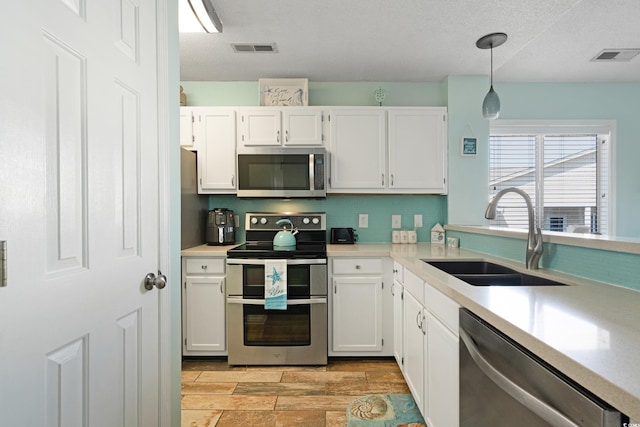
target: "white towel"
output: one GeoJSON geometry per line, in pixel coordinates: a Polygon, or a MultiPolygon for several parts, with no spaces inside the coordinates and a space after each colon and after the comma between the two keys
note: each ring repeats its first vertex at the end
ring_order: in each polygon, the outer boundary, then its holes
{"type": "Polygon", "coordinates": [[[265,260],[265,309],[286,310],[287,308],[287,260],[265,260]]]}

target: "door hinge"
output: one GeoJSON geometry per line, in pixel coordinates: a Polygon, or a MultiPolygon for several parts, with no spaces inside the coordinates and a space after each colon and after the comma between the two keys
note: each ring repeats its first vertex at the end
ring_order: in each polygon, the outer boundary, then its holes
{"type": "Polygon", "coordinates": [[[244,133],[241,137],[243,142],[244,142],[244,133]]]}
{"type": "Polygon", "coordinates": [[[241,120],[244,124],[245,119],[244,121],[244,115],[241,116],[241,120]]]}
{"type": "Polygon", "coordinates": [[[187,288],[186,284],[187,286],[187,284],[185,280],[184,285],[185,291],[187,288]]]}
{"type": "Polygon", "coordinates": [[[443,122],[447,121],[446,120],[446,115],[443,115],[443,122]]]}
{"type": "Polygon", "coordinates": [[[185,337],[184,342],[185,348],[187,345],[187,340],[185,337]]]}
{"type": "Polygon", "coordinates": [[[192,123],[196,122],[195,121],[195,117],[196,116],[192,115],[192,123]]]}
{"type": "Polygon", "coordinates": [[[381,282],[381,286],[383,290],[384,288],[384,282],[381,282]]]}
{"type": "Polygon", "coordinates": [[[401,365],[404,366],[404,357],[402,357],[401,360],[401,365]]]}
{"type": "Polygon", "coordinates": [[[331,115],[329,113],[328,118],[329,123],[331,119],[331,115]]]}
{"type": "Polygon", "coordinates": [[[381,339],[381,345],[384,346],[384,339],[381,339]]]}

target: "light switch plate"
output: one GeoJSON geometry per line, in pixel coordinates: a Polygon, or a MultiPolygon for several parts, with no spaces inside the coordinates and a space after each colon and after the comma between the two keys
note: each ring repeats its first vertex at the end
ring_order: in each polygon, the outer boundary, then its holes
{"type": "Polygon", "coordinates": [[[368,214],[359,214],[359,228],[368,228],[368,214]]]}
{"type": "Polygon", "coordinates": [[[423,226],[423,218],[422,214],[415,214],[414,217],[414,228],[419,228],[423,226]]]}
{"type": "Polygon", "coordinates": [[[393,215],[392,216],[392,227],[393,229],[397,229],[401,228],[401,215],[397,214],[393,215]]]}

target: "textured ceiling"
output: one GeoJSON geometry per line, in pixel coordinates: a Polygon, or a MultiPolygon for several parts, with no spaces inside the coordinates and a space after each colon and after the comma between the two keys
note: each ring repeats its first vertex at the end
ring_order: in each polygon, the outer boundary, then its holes
{"type": "Polygon", "coordinates": [[[640,48],[640,0],[361,0],[211,0],[224,26],[222,34],[199,34],[181,33],[180,38],[181,80],[252,81],[260,78],[305,77],[312,81],[405,81],[420,82],[439,81],[448,75],[489,75],[490,52],[475,47],[477,38],[492,32],[506,32],[509,37],[506,43],[494,50],[494,80],[525,82],[640,82],[640,54],[629,62],[603,63],[589,62],[603,49],[640,48]],[[278,53],[235,53],[231,43],[276,43],[278,53]]]}

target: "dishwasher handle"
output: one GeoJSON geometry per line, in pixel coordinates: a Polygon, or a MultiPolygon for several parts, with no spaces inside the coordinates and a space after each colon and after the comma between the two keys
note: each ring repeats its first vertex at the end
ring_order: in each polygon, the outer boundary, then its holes
{"type": "Polygon", "coordinates": [[[473,340],[468,333],[463,328],[459,328],[459,333],[460,337],[463,341],[471,357],[484,374],[509,395],[538,416],[546,421],[554,427],[580,427],[560,412],[543,401],[531,394],[509,379],[486,360],[479,351],[473,340]]]}

